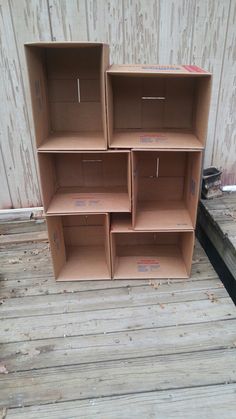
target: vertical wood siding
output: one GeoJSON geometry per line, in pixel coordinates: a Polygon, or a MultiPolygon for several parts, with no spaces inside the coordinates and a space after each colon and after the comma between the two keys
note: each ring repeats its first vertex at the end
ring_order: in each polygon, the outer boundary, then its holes
{"type": "Polygon", "coordinates": [[[213,72],[213,88],[207,145],[205,156],[205,167],[213,164],[223,168],[223,183],[236,183],[236,6],[236,0],[17,0],[0,0],[0,40],[1,44],[0,59],[0,98],[1,134],[0,161],[0,208],[37,206],[41,204],[37,165],[35,155],[34,136],[27,75],[23,44],[26,42],[44,40],[67,41],[102,41],[110,43],[111,62],[124,63],[159,63],[163,64],[184,63],[195,63],[213,72]]]}

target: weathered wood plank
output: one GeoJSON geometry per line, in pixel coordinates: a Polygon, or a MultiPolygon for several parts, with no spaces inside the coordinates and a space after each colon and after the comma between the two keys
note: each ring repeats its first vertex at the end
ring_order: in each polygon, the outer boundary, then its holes
{"type": "Polygon", "coordinates": [[[71,366],[32,371],[11,373],[0,378],[1,396],[0,405],[15,407],[49,403],[61,401],[118,395],[130,393],[131,389],[133,393],[182,388],[191,386],[193,382],[197,386],[215,385],[236,380],[235,362],[236,358],[236,349],[196,352],[187,354],[165,355],[159,357],[139,358],[128,360],[110,361],[103,363],[71,366]],[[225,361],[227,355],[227,368],[225,368],[225,361]]]}
{"type": "Polygon", "coordinates": [[[235,79],[236,67],[235,53],[236,45],[235,29],[236,21],[236,2],[231,0],[229,14],[227,34],[223,58],[223,64],[220,89],[218,110],[215,131],[215,146],[213,152],[213,161],[216,166],[224,169],[222,176],[222,180],[223,184],[236,184],[236,163],[235,159],[236,149],[236,123],[235,112],[234,112],[236,104],[236,77],[235,79]]]}
{"type": "Polygon", "coordinates": [[[148,282],[149,285],[132,287],[132,283],[130,287],[123,287],[112,289],[105,289],[98,291],[79,292],[48,295],[30,296],[18,298],[2,299],[2,303],[0,307],[0,315],[2,319],[32,316],[78,312],[105,309],[112,309],[117,308],[172,303],[184,301],[198,301],[210,298],[213,302],[223,297],[229,297],[221,281],[204,280],[202,281],[191,281],[172,283],[172,284],[157,282],[148,282]]]}
{"type": "Polygon", "coordinates": [[[192,352],[201,350],[202,351],[235,347],[236,335],[235,324],[236,320],[222,320],[203,323],[199,323],[181,326],[173,326],[161,328],[146,329],[133,331],[104,333],[95,335],[53,338],[23,342],[10,343],[1,346],[1,360],[6,366],[8,372],[23,371],[27,370],[62,366],[131,358],[192,352]]]}
{"type": "Polygon", "coordinates": [[[159,2],[155,0],[144,1],[140,0],[127,0],[124,4],[124,63],[147,63],[154,64],[158,62],[159,25],[159,2]]]}
{"type": "MultiPolygon", "coordinates": [[[[225,229],[225,224],[221,222],[221,218],[219,214],[217,220],[215,217],[214,210],[208,210],[208,202],[201,200],[200,205],[198,219],[199,224],[203,229],[205,233],[213,244],[217,251],[221,257],[234,278],[236,278],[236,249],[234,239],[234,231],[236,236],[236,220],[232,215],[232,210],[229,211],[227,207],[223,205],[222,213],[226,212],[231,212],[231,222],[227,223],[225,229]]],[[[215,201],[217,206],[217,199],[212,200],[211,207],[215,201]]]]}
{"type": "Polygon", "coordinates": [[[88,40],[87,27],[86,4],[86,0],[70,0],[69,2],[64,0],[49,0],[49,8],[51,24],[52,32],[52,39],[55,41],[71,41],[75,40],[80,41],[84,41],[88,40]]]}
{"type": "Polygon", "coordinates": [[[2,115],[2,139],[1,144],[4,164],[13,206],[16,207],[24,207],[37,206],[40,201],[40,196],[37,178],[37,174],[31,135],[24,88],[22,78],[22,72],[19,57],[17,52],[16,35],[12,20],[11,9],[8,1],[1,1],[0,26],[1,48],[0,60],[1,74],[0,102],[4,105],[2,115]]]}
{"type": "Polygon", "coordinates": [[[96,41],[105,42],[109,43],[110,47],[110,59],[112,63],[123,63],[124,61],[124,6],[122,1],[116,0],[103,0],[102,3],[97,0],[88,0],[86,4],[87,4],[87,25],[88,39],[91,41],[96,41]]]}
{"type": "MultiPolygon", "coordinates": [[[[6,246],[0,246],[1,279],[6,279],[16,281],[15,274],[16,264],[18,269],[17,278],[20,281],[29,278],[42,278],[46,283],[49,277],[53,277],[51,261],[48,245],[44,243],[25,243],[17,244],[13,244],[6,246]]],[[[194,259],[190,280],[198,280],[210,278],[215,278],[216,276],[215,272],[202,250],[197,251],[197,247],[194,253],[194,259]]],[[[93,284],[93,287],[111,287],[115,286],[114,284],[106,285],[108,281],[103,281],[102,285],[96,283],[94,281],[90,282],[88,281],[84,286],[93,284]]],[[[141,283],[138,281],[131,280],[125,284],[124,280],[119,282],[126,285],[129,283],[135,284],[136,283],[141,283]]],[[[72,285],[68,284],[70,290],[72,285]]],[[[58,284],[58,290],[61,285],[58,284]]],[[[74,286],[78,288],[78,284],[74,286]]],[[[51,287],[51,282],[48,286],[51,287]]],[[[65,289],[64,284],[62,289],[65,289]]],[[[21,288],[21,284],[19,281],[20,286],[21,288]]]]}
{"type": "Polygon", "coordinates": [[[192,34],[195,9],[195,0],[160,0],[160,17],[159,56],[159,62],[162,64],[176,64],[191,63],[191,56],[192,34]]]}
{"type": "Polygon", "coordinates": [[[48,242],[48,234],[44,231],[35,232],[36,232],[22,233],[19,237],[19,234],[3,235],[0,238],[0,246],[5,246],[11,244],[16,244],[30,242],[40,242],[40,243],[44,241],[48,242]]]}
{"type": "Polygon", "coordinates": [[[114,419],[123,418],[135,419],[139,417],[149,418],[170,419],[183,419],[184,415],[190,419],[198,419],[201,417],[205,419],[235,419],[236,401],[235,396],[236,388],[236,384],[228,384],[226,385],[220,385],[163,391],[156,391],[120,396],[109,397],[77,401],[56,403],[42,406],[36,406],[23,408],[9,409],[7,415],[7,419],[40,419],[45,417],[53,419],[78,418],[114,419]]]}
{"type": "Polygon", "coordinates": [[[208,132],[204,162],[205,167],[209,167],[212,163],[212,158],[214,142],[217,109],[222,67],[222,59],[224,52],[225,42],[227,30],[228,17],[229,13],[230,0],[223,1],[219,0],[196,0],[196,5],[193,26],[192,55],[190,58],[190,62],[198,65],[203,68],[212,72],[213,74],[213,81],[211,102],[209,119],[208,132]]]}
{"type": "Polygon", "coordinates": [[[1,185],[0,204],[0,208],[7,209],[12,207],[12,199],[11,199],[9,187],[8,183],[8,179],[7,179],[5,167],[2,153],[1,144],[0,145],[0,173],[1,185]]]}
{"type": "Polygon", "coordinates": [[[0,341],[3,343],[54,337],[84,335],[130,330],[178,325],[191,324],[233,318],[235,317],[235,308],[230,298],[219,298],[214,304],[208,300],[168,303],[164,305],[159,304],[139,307],[127,307],[92,311],[88,311],[77,313],[67,313],[50,315],[32,316],[20,318],[6,319],[0,319],[0,341]]]}
{"type": "Polygon", "coordinates": [[[6,235],[17,234],[20,242],[20,238],[19,234],[23,233],[28,233],[44,231],[45,233],[45,220],[36,220],[14,221],[2,221],[0,216],[0,235],[6,235]]]}

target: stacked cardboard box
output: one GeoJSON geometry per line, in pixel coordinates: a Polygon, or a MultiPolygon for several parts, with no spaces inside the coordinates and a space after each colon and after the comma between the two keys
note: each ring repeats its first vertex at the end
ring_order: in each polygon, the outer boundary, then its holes
{"type": "Polygon", "coordinates": [[[211,84],[211,75],[196,66],[165,66],[113,65],[108,69],[108,46],[104,44],[84,43],[54,43],[26,44],[26,53],[31,91],[36,141],[43,200],[47,221],[54,272],[57,280],[153,278],[184,278],[190,275],[194,240],[194,233],[200,184],[202,155],[206,138],[211,84]]]}

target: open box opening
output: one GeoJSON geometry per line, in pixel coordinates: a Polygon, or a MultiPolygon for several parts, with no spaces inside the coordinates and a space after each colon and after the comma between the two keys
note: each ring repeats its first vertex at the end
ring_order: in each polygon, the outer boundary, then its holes
{"type": "Polygon", "coordinates": [[[44,205],[47,215],[60,214],[92,213],[97,212],[101,213],[108,212],[131,212],[130,151],[105,151],[107,152],[67,153],[39,153],[39,163],[41,179],[43,200],[44,205]]]}
{"type": "Polygon", "coordinates": [[[132,279],[145,278],[186,278],[190,276],[192,258],[194,243],[194,231],[184,232],[139,232],[132,229],[130,216],[117,214],[113,216],[111,228],[111,248],[112,274],[114,279],[123,279],[128,278],[132,279]]]}
{"type": "Polygon", "coordinates": [[[150,73],[143,66],[139,72],[125,69],[120,70],[119,66],[112,66],[107,72],[108,131],[108,138],[110,147],[121,148],[158,148],[181,149],[200,149],[204,147],[207,130],[208,113],[210,97],[211,75],[201,73],[194,75],[184,73],[179,76],[171,73],[165,74],[156,72],[150,73]]]}
{"type": "Polygon", "coordinates": [[[78,280],[82,280],[111,279],[111,273],[109,239],[109,218],[107,214],[82,214],[84,215],[60,216],[47,217],[48,231],[52,257],[53,266],[56,279],[61,281],[78,280]]]}
{"type": "Polygon", "coordinates": [[[41,151],[93,149],[107,149],[107,143],[105,113],[105,71],[108,65],[108,46],[102,44],[76,43],[42,43],[26,45],[26,53],[30,84],[37,147],[41,151]]]}
{"type": "Polygon", "coordinates": [[[138,230],[190,230],[194,228],[196,221],[197,205],[199,194],[199,187],[201,167],[202,152],[196,151],[168,151],[141,150],[137,151],[132,151],[132,163],[133,168],[132,172],[133,198],[133,227],[138,230]]]}

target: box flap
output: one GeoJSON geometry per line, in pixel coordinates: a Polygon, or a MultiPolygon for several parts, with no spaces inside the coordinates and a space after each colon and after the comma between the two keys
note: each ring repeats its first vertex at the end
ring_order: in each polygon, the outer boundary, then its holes
{"type": "Polygon", "coordinates": [[[106,72],[112,75],[119,75],[124,74],[129,75],[127,74],[133,75],[137,74],[148,75],[153,74],[158,75],[172,75],[177,76],[175,75],[186,76],[211,76],[211,73],[195,65],[149,65],[145,64],[145,65],[140,64],[128,65],[119,65],[113,64],[106,72]]]}

